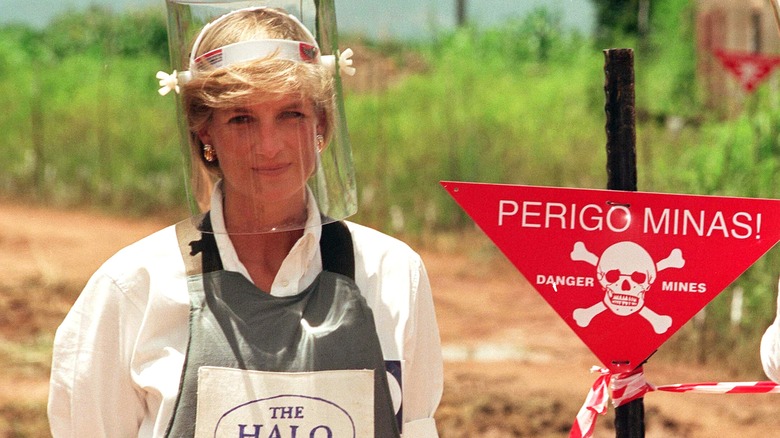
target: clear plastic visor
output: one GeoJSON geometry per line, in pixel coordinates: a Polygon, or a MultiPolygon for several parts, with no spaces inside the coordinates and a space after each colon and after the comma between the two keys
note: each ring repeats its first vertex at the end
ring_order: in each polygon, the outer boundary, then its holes
{"type": "Polygon", "coordinates": [[[283,95],[271,100],[258,100],[243,106],[214,110],[211,119],[199,134],[204,147],[204,161],[218,167],[219,183],[212,191],[210,198],[212,213],[222,213],[226,229],[215,231],[241,234],[291,230],[305,227],[310,215],[319,214],[320,209],[310,185],[317,186],[324,175],[320,162],[320,149],[325,147],[323,135],[318,133],[319,127],[318,116],[313,104],[301,95],[283,95]]]}
{"type": "MultiPolygon", "coordinates": [[[[332,81],[331,101],[311,91],[319,86],[305,83],[285,89],[266,89],[251,82],[268,69],[273,75],[273,64],[290,64],[297,61],[261,58],[207,72],[209,79],[194,71],[192,82],[183,84],[181,94],[177,95],[180,133],[189,181],[187,197],[194,217],[211,210],[213,229],[216,233],[248,234],[290,231],[344,219],[355,213],[357,207],[352,156],[344,118],[341,82],[337,69],[332,81]],[[205,116],[193,117],[191,92],[213,87],[220,87],[219,77],[244,77],[248,71],[252,80],[246,83],[240,98],[235,98],[230,88],[211,95],[228,96],[225,100],[207,101],[205,116]]],[[[180,72],[190,70],[191,46],[205,26],[217,18],[236,10],[257,7],[282,8],[316,32],[321,55],[337,52],[335,15],[332,2],[294,1],[232,2],[167,0],[172,67],[180,72]]],[[[284,82],[309,81],[309,76],[285,76],[284,82]]],[[[309,70],[322,67],[306,65],[309,70]]]]}

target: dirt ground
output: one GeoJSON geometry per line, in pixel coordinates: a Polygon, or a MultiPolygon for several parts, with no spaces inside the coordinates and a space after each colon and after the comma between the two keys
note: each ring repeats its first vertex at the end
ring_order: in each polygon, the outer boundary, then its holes
{"type": "MultiPolygon", "coordinates": [[[[460,236],[438,236],[418,246],[431,278],[445,356],[445,392],[436,418],[441,437],[565,437],[596,376],[588,371],[598,360],[480,233],[475,232],[460,236]]],[[[51,341],[53,332],[91,273],[116,250],[168,224],[164,219],[128,220],[95,213],[57,210],[0,202],[0,344],[0,437],[48,436],[45,412],[51,341]]],[[[776,436],[780,428],[780,395],[700,395],[653,392],[645,397],[646,437],[735,437],[746,438],[776,436]]],[[[644,368],[649,381],[656,384],[734,380],[727,371],[712,367],[704,368],[688,362],[674,362],[655,355],[644,368]]],[[[610,407],[608,414],[599,419],[596,437],[614,436],[614,409],[610,407]]]]}

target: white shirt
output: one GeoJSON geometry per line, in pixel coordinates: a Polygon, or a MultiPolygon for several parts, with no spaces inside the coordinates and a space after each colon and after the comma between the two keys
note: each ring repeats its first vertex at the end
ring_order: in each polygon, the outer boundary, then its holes
{"type": "MultiPolygon", "coordinates": [[[[189,336],[189,298],[185,270],[174,227],[170,226],[121,250],[104,264],[91,278],[55,335],[48,412],[53,437],[163,437],[174,409],[189,336]]],[[[355,249],[355,281],[372,310],[385,360],[401,360],[403,380],[403,437],[438,437],[433,416],[444,388],[440,342],[428,277],[420,257],[403,242],[366,227],[347,222],[355,249]]],[[[307,226],[303,236],[295,245],[285,260],[272,286],[271,294],[279,296],[297,294],[307,287],[322,269],[319,245],[320,226],[307,226]]],[[[219,202],[212,202],[212,222],[224,269],[248,274],[235,253],[228,235],[218,233],[225,227],[219,202]]],[[[320,214],[310,208],[308,223],[318,223],[320,214]]]]}

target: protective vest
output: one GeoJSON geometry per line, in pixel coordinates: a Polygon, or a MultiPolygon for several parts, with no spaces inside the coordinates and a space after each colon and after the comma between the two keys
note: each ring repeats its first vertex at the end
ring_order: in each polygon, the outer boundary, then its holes
{"type": "Polygon", "coordinates": [[[187,270],[190,299],[189,340],[175,408],[166,437],[194,437],[197,400],[197,372],[202,365],[276,372],[293,372],[339,370],[374,370],[374,421],[376,438],[398,438],[399,431],[388,386],[384,360],[378,338],[372,312],[354,281],[354,255],[350,231],[343,223],[335,222],[324,225],[320,245],[324,269],[307,289],[293,297],[276,297],[262,291],[240,274],[223,270],[213,233],[197,230],[211,230],[208,213],[200,219],[201,225],[196,227],[191,219],[176,225],[177,234],[187,270]],[[304,318],[309,327],[328,328],[318,331],[318,337],[305,339],[300,324],[304,318]]]}

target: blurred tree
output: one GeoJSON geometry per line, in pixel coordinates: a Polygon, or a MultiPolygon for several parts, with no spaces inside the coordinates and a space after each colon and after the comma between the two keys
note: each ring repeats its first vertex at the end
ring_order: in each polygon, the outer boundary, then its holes
{"type": "Polygon", "coordinates": [[[152,9],[120,14],[115,14],[105,7],[93,6],[83,11],[67,12],[55,18],[44,31],[46,43],[59,59],[75,54],[91,54],[97,56],[117,55],[124,56],[133,56],[143,53],[153,54],[167,60],[167,32],[165,18],[161,12],[152,9]]]}
{"type": "Polygon", "coordinates": [[[46,58],[49,54],[40,33],[26,26],[18,25],[10,25],[0,28],[0,41],[4,41],[0,48],[0,78],[6,75],[12,75],[17,73],[21,69],[27,69],[31,61],[46,58]]]}
{"type": "Polygon", "coordinates": [[[458,26],[461,27],[465,25],[467,20],[467,4],[466,0],[456,0],[456,21],[458,26]]]}
{"type": "Polygon", "coordinates": [[[547,61],[555,44],[560,41],[563,30],[561,15],[544,8],[537,8],[528,15],[522,22],[524,30],[528,35],[532,50],[536,55],[536,59],[540,61],[547,61]]]}
{"type": "Polygon", "coordinates": [[[592,0],[596,10],[596,33],[598,43],[603,44],[607,43],[617,36],[625,35],[632,36],[640,36],[640,30],[647,30],[641,28],[646,26],[650,16],[649,3],[647,0],[592,0]]]}
{"type": "Polygon", "coordinates": [[[167,26],[164,14],[154,9],[147,9],[131,13],[127,13],[117,17],[116,38],[116,49],[119,54],[130,56],[142,53],[147,53],[156,55],[163,59],[168,59],[168,47],[167,26]]]}

